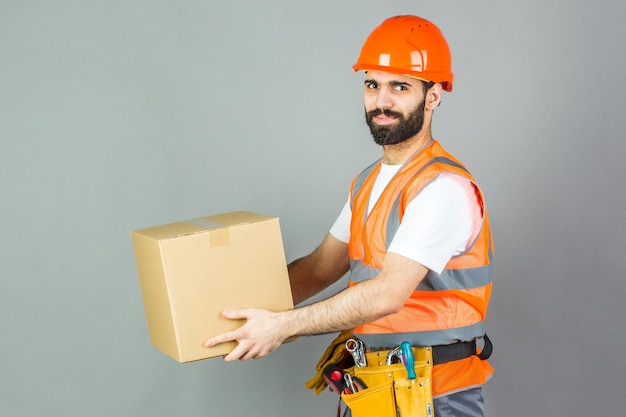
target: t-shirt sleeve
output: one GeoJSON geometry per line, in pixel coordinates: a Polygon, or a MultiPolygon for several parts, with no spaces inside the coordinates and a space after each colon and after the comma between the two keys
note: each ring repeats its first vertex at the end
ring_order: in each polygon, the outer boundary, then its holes
{"type": "Polygon", "coordinates": [[[400,226],[387,251],[404,256],[417,262],[438,273],[442,272],[445,266],[452,257],[465,251],[477,229],[476,222],[482,222],[482,215],[473,186],[469,180],[458,175],[447,173],[443,173],[423,189],[407,206],[400,226]]]}
{"type": "Polygon", "coordinates": [[[329,233],[339,240],[347,243],[349,242],[350,234],[351,209],[349,200],[348,200],[337,218],[332,226],[329,233]]]}

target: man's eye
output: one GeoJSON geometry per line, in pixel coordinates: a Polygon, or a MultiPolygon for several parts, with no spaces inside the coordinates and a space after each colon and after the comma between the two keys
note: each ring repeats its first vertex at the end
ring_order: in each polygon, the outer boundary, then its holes
{"type": "Polygon", "coordinates": [[[397,91],[405,91],[407,90],[406,86],[401,85],[397,85],[393,88],[397,91]]]}
{"type": "Polygon", "coordinates": [[[367,83],[366,86],[367,89],[375,89],[379,86],[375,83],[367,83]]]}

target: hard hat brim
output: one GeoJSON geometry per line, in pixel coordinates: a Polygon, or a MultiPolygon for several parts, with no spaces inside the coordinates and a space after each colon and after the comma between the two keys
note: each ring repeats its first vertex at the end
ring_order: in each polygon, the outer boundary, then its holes
{"type": "Polygon", "coordinates": [[[406,69],[396,68],[386,66],[374,65],[354,64],[352,68],[355,72],[362,71],[366,72],[369,71],[379,71],[402,75],[428,82],[440,83],[445,91],[450,92],[452,91],[453,81],[453,73],[438,73],[430,71],[424,72],[411,72],[407,73],[406,69]]]}

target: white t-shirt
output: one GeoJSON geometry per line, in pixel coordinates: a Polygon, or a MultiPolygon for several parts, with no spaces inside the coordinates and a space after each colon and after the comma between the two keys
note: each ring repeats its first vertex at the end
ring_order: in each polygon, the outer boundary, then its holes
{"type": "MultiPolygon", "coordinates": [[[[459,175],[444,172],[424,188],[407,206],[401,224],[387,251],[404,256],[417,262],[440,274],[445,266],[452,257],[464,252],[480,230],[482,215],[476,196],[474,188],[469,180],[459,175]]],[[[381,170],[374,184],[368,208],[368,214],[386,186],[401,166],[382,164],[381,170]]],[[[349,200],[329,231],[336,238],[347,243],[350,237],[350,228],[351,210],[349,200]]]]}

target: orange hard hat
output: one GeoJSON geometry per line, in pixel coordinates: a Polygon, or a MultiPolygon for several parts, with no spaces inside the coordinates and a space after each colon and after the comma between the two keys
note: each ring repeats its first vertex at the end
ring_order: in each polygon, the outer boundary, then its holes
{"type": "Polygon", "coordinates": [[[353,66],[354,71],[377,70],[410,76],[426,81],[441,83],[443,89],[449,92],[452,91],[453,77],[451,53],[447,42],[439,28],[431,22],[420,17],[407,15],[388,18],[373,31],[366,40],[361,50],[359,58],[353,66]]]}

